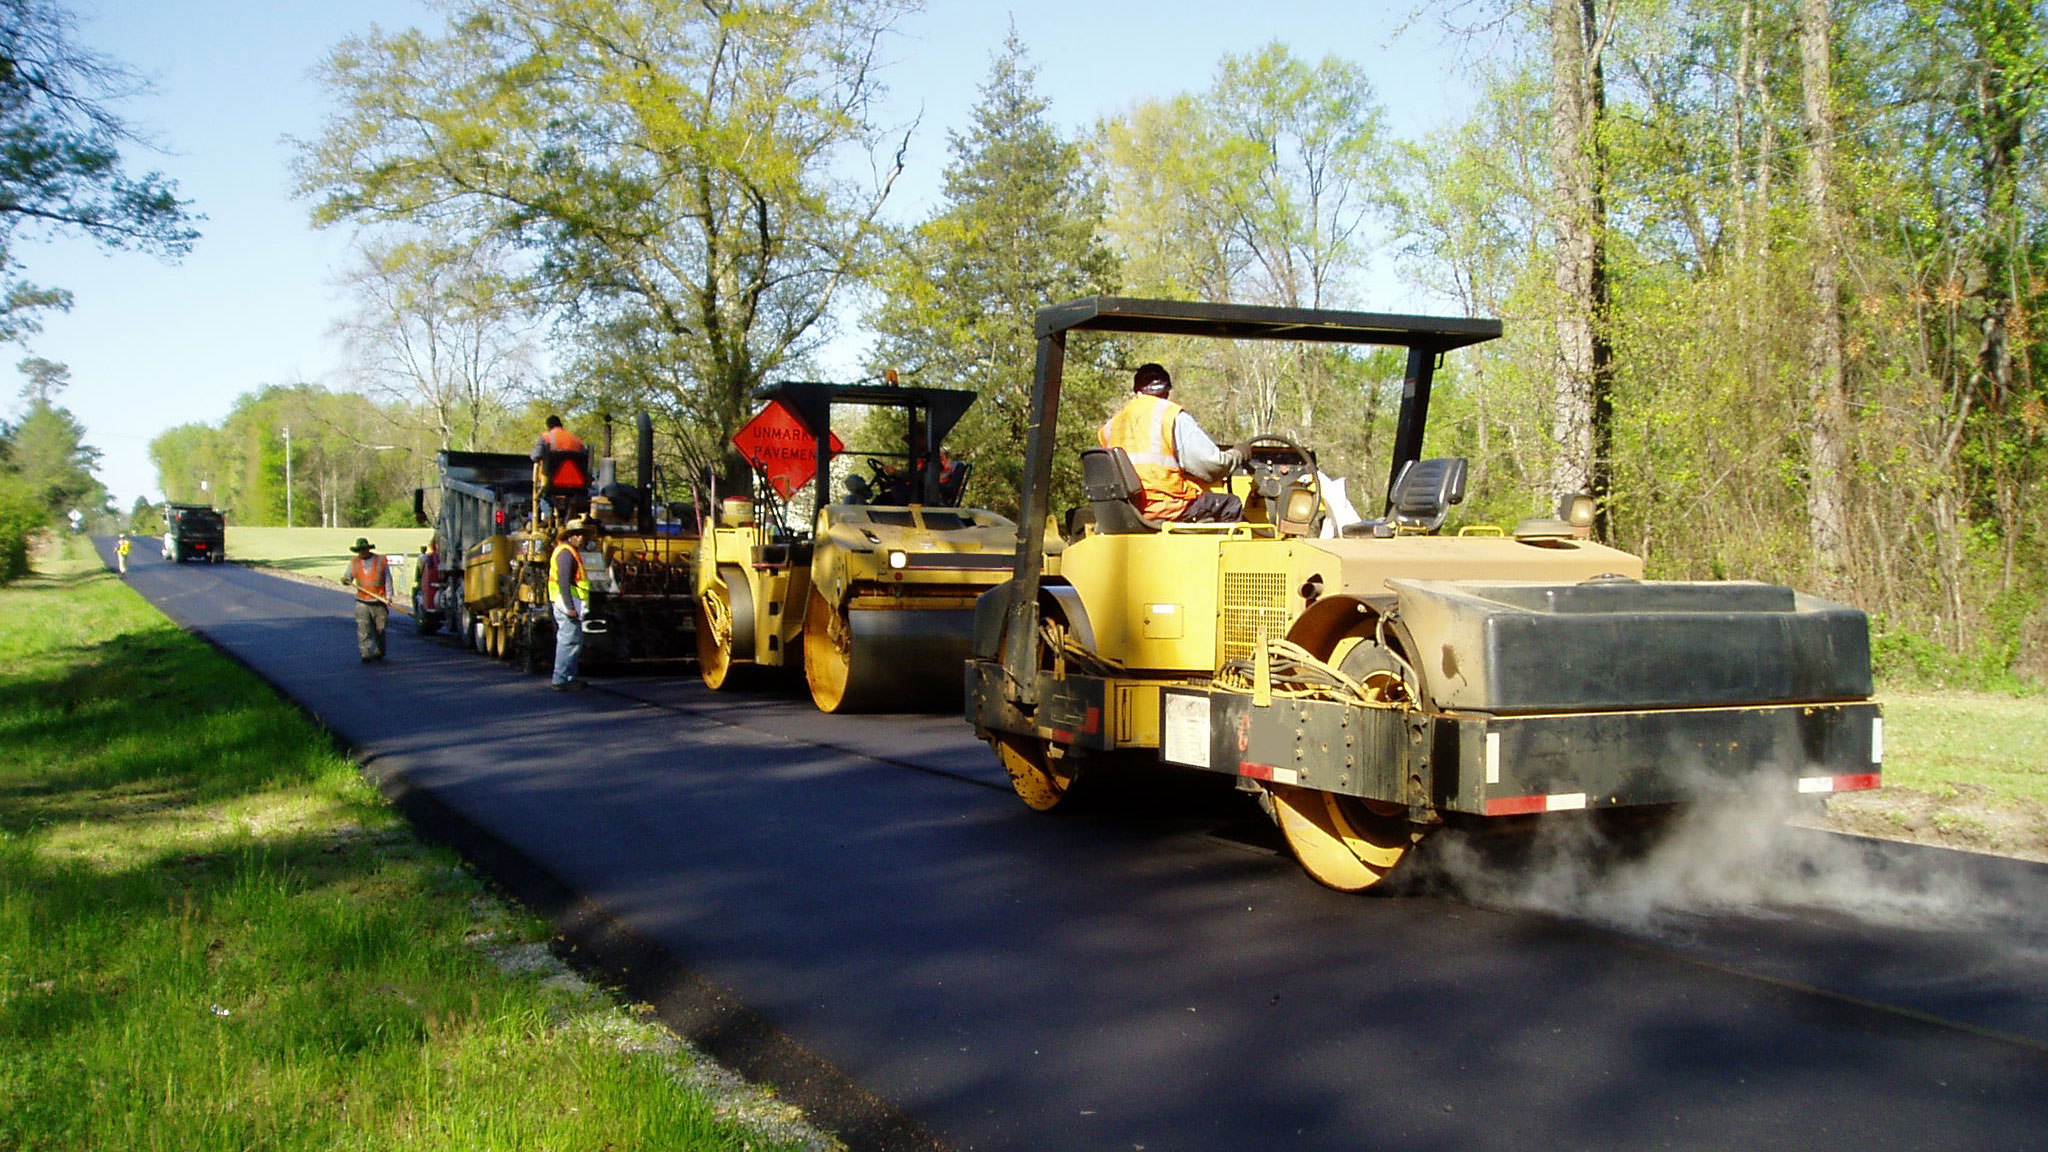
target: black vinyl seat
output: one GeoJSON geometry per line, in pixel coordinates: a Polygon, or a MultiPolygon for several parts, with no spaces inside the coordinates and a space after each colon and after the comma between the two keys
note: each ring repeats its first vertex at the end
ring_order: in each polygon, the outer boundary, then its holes
{"type": "Polygon", "coordinates": [[[1083,494],[1092,512],[1096,531],[1105,534],[1141,534],[1156,533],[1162,530],[1163,523],[1146,517],[1139,511],[1134,498],[1143,489],[1134,466],[1122,448],[1085,448],[1081,454],[1083,494]]]}
{"type": "Polygon", "coordinates": [[[1410,461],[1398,472],[1389,495],[1387,517],[1348,526],[1344,534],[1354,536],[1386,536],[1433,533],[1441,527],[1451,507],[1463,501],[1468,460],[1461,457],[1441,457],[1410,461]]]}

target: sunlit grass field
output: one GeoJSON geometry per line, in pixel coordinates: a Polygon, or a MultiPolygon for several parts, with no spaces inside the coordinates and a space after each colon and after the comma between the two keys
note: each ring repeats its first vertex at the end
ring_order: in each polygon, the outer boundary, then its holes
{"type": "Polygon", "coordinates": [[[0,592],[0,1149],[754,1149],[787,1146],[729,1118],[683,1081],[693,1060],[667,1035],[572,977],[546,952],[547,925],[500,903],[448,852],[422,844],[316,727],[247,671],[172,625],[70,540],[70,561],[0,592]]]}
{"type": "Polygon", "coordinates": [[[225,549],[229,561],[316,575],[331,571],[338,580],[350,556],[350,548],[357,538],[367,538],[379,553],[389,556],[405,556],[409,563],[433,537],[432,528],[324,528],[242,527],[231,524],[226,528],[225,549]]]}

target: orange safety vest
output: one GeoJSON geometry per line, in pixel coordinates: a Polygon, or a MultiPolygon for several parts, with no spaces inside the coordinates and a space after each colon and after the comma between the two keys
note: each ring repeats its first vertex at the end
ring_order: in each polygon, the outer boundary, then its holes
{"type": "MultiPolygon", "coordinates": [[[[549,477],[549,483],[558,488],[580,488],[587,484],[588,480],[575,460],[565,459],[558,463],[555,473],[549,477]]],[[[549,428],[541,437],[541,441],[551,452],[573,452],[583,450],[585,446],[583,442],[564,427],[549,428]]]]}
{"type": "Polygon", "coordinates": [[[1206,489],[1179,467],[1174,427],[1182,407],[1169,400],[1137,392],[1098,432],[1101,446],[1122,448],[1133,464],[1143,488],[1136,500],[1143,515],[1155,519],[1177,519],[1206,489]]]}
{"type": "Polygon", "coordinates": [[[385,603],[384,589],[388,586],[388,561],[386,557],[372,554],[367,565],[361,555],[352,556],[349,565],[349,574],[355,587],[357,601],[369,603],[385,603]],[[365,589],[377,589],[377,595],[368,594],[365,589]]]}

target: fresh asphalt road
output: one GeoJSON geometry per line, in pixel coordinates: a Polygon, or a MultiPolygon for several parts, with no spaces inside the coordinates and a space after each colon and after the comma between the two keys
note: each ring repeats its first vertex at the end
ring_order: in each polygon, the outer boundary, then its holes
{"type": "Polygon", "coordinates": [[[1659,903],[1631,889],[1551,896],[1341,896],[1307,882],[1237,797],[1162,785],[1155,797],[1072,819],[1032,814],[1010,795],[993,760],[955,716],[827,718],[796,696],[714,696],[687,679],[617,678],[571,695],[393,622],[390,659],[359,664],[345,594],[225,566],[163,564],[145,543],[131,557],[131,586],[274,682],[390,777],[431,794],[952,1147],[990,1150],[1517,1149],[2048,1149],[2048,880],[2038,868],[1784,836],[1738,852],[1722,887],[1754,894],[1659,903]]]}

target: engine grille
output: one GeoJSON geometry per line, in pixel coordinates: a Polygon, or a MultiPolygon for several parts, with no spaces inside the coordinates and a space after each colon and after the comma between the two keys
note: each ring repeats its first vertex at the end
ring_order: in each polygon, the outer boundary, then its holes
{"type": "Polygon", "coordinates": [[[1287,576],[1278,572],[1233,572],[1223,576],[1223,614],[1222,659],[1227,661],[1251,656],[1261,635],[1271,638],[1285,635],[1290,624],[1287,597],[1287,576]]]}

